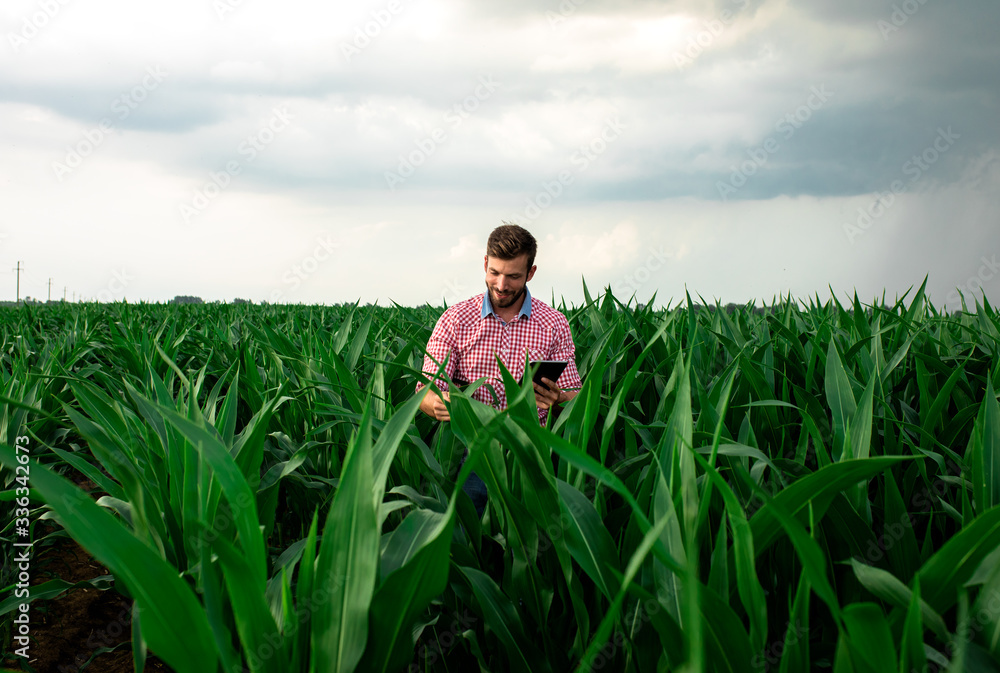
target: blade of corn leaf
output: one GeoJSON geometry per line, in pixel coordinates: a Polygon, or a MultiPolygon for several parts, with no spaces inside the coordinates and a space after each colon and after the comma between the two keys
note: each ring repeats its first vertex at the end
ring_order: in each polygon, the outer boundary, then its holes
{"type": "Polygon", "coordinates": [[[447,585],[449,565],[449,555],[457,494],[462,489],[456,489],[446,514],[442,514],[420,510],[410,513],[394,533],[392,545],[406,549],[392,565],[396,566],[377,589],[372,600],[370,616],[371,621],[369,645],[361,664],[363,670],[387,672],[397,670],[413,657],[413,644],[408,635],[415,621],[432,600],[444,591],[447,585]],[[420,531],[405,526],[408,520],[420,518],[420,531]]]}
{"type": "Polygon", "coordinates": [[[223,587],[224,580],[219,576],[218,564],[213,562],[209,545],[202,545],[199,551],[201,566],[199,577],[205,611],[219,655],[223,670],[230,671],[242,668],[242,663],[233,643],[236,642],[230,629],[223,587]]]}
{"type": "MultiPolygon", "coordinates": [[[[888,603],[901,608],[906,609],[912,601],[913,591],[892,574],[886,571],[860,562],[856,559],[851,559],[850,563],[856,576],[863,586],[874,595],[888,603]]],[[[921,601],[920,605],[921,617],[924,624],[945,641],[948,637],[948,631],[943,618],[925,602],[921,601]]]]}
{"type": "Polygon", "coordinates": [[[973,574],[982,560],[1000,546],[1000,505],[981,514],[970,524],[957,533],[941,546],[921,567],[917,574],[926,602],[940,614],[954,606],[958,596],[958,590],[973,574]]]}
{"type": "MultiPolygon", "coordinates": [[[[704,588],[699,593],[699,610],[705,636],[706,662],[710,671],[727,671],[731,673],[743,672],[748,673],[754,670],[751,644],[740,619],[726,601],[717,596],[710,589],[704,588]]],[[[686,670],[696,670],[689,660],[686,670]]]]}
{"type": "Polygon", "coordinates": [[[269,673],[283,670],[284,648],[282,639],[263,592],[246,590],[255,584],[254,570],[248,561],[235,547],[222,537],[217,537],[211,545],[217,554],[224,569],[223,575],[232,607],[237,629],[251,673],[269,673]]]}
{"type": "Polygon", "coordinates": [[[566,532],[566,540],[569,552],[606,598],[611,600],[618,589],[617,582],[614,571],[618,570],[618,557],[615,545],[592,503],[580,492],[562,480],[558,480],[557,485],[560,497],[560,508],[565,518],[559,520],[566,532]]]}
{"type": "Polygon", "coordinates": [[[842,612],[846,630],[842,637],[847,636],[847,643],[854,669],[860,673],[884,673],[895,669],[897,660],[895,647],[889,625],[881,608],[875,603],[854,603],[845,607],[842,612]]]}
{"type": "Polygon", "coordinates": [[[310,647],[312,628],[312,619],[317,606],[322,605],[325,592],[321,595],[315,586],[316,557],[318,526],[318,511],[315,511],[306,537],[299,565],[296,590],[296,605],[305,612],[300,620],[299,629],[294,647],[301,660],[305,661],[310,658],[310,647]]]}
{"type": "Polygon", "coordinates": [[[979,412],[982,419],[978,418],[974,432],[981,433],[975,440],[975,448],[971,455],[973,488],[977,509],[981,513],[1000,504],[1000,410],[991,380],[987,376],[987,385],[984,398],[979,412]]]}
{"type": "Polygon", "coordinates": [[[490,577],[477,569],[466,567],[458,567],[458,571],[464,576],[470,585],[483,615],[486,626],[493,632],[504,646],[513,670],[528,673],[551,670],[547,663],[526,633],[522,622],[514,606],[490,577]]]}
{"type": "Polygon", "coordinates": [[[831,339],[827,353],[826,380],[826,390],[827,400],[832,413],[832,424],[834,432],[834,443],[832,449],[833,458],[835,462],[841,460],[848,435],[848,424],[855,414],[857,406],[847,373],[842,362],[834,340],[831,339]]]}
{"type": "Polygon", "coordinates": [[[165,419],[179,431],[203,457],[212,470],[229,502],[233,517],[240,534],[240,545],[247,557],[254,574],[255,585],[262,591],[265,583],[265,560],[264,543],[258,523],[256,500],[248,484],[233,458],[217,435],[191,421],[172,409],[160,406],[159,410],[165,419]]]}
{"type": "Polygon", "coordinates": [[[923,608],[923,602],[920,597],[919,581],[914,583],[914,587],[912,592],[904,621],[900,650],[899,673],[909,673],[913,671],[922,671],[926,669],[927,661],[924,649],[922,616],[923,608]]]}
{"type": "Polygon", "coordinates": [[[668,521],[663,518],[645,534],[639,546],[631,556],[621,583],[621,587],[601,621],[587,649],[581,659],[574,673],[586,673],[591,670],[594,659],[609,637],[616,621],[629,586],[638,572],[640,567],[658,540],[668,521]]]}
{"type": "Polygon", "coordinates": [[[814,473],[798,479],[769,500],[750,520],[757,556],[764,551],[777,539],[781,526],[772,512],[772,507],[779,508],[790,515],[797,516],[810,501],[821,501],[900,462],[913,459],[910,457],[881,457],[835,463],[822,468],[814,473]]]}
{"type": "MultiPolygon", "coordinates": [[[[811,660],[810,655],[810,625],[809,614],[811,590],[808,579],[803,571],[800,576],[793,603],[785,636],[783,650],[780,654],[780,662],[779,673],[793,673],[809,669],[811,660]]],[[[765,660],[755,659],[755,663],[770,663],[771,658],[779,654],[769,651],[757,656],[765,660]]]]}
{"type": "MultiPolygon", "coordinates": [[[[153,652],[175,670],[194,673],[214,673],[218,664],[218,657],[207,620],[191,590],[166,562],[127,531],[121,524],[65,479],[54,474],[41,465],[33,464],[31,471],[32,483],[58,517],[60,522],[75,540],[123,581],[138,604],[142,633],[153,652]]],[[[0,445],[0,461],[12,469],[18,464],[14,450],[6,445],[0,445]]]]}
{"type": "Polygon", "coordinates": [[[757,575],[755,565],[754,537],[744,511],[733,491],[714,467],[698,454],[694,455],[723,498],[733,534],[734,543],[733,547],[738,591],[745,609],[750,618],[751,629],[749,643],[753,651],[760,651],[766,641],[768,632],[767,609],[763,588],[757,575]]]}
{"type": "Polygon", "coordinates": [[[314,586],[329,595],[329,603],[313,612],[311,637],[312,655],[311,670],[317,673],[351,673],[358,664],[367,643],[369,610],[374,590],[377,571],[379,538],[377,526],[377,512],[371,496],[372,480],[371,405],[365,408],[360,429],[348,448],[339,484],[335,493],[324,529],[316,566],[314,586]]]}

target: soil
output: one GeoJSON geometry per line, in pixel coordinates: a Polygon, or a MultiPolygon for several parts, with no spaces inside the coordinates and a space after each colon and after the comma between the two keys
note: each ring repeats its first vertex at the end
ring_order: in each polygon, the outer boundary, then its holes
{"type": "MultiPolygon", "coordinates": [[[[38,673],[134,673],[131,645],[131,602],[113,589],[101,590],[87,587],[71,589],[54,599],[33,601],[29,612],[31,627],[31,639],[28,664],[23,670],[32,670],[38,673]],[[119,647],[115,651],[99,653],[102,649],[119,647]]],[[[55,537],[32,561],[32,586],[57,577],[71,583],[89,580],[111,573],[68,537],[55,537]]],[[[144,670],[151,673],[170,673],[171,669],[150,653],[144,670]]],[[[34,536],[37,541],[59,528],[46,521],[40,521],[35,524],[34,536]]],[[[99,497],[94,483],[79,474],[72,476],[74,482],[95,497],[99,497]]],[[[0,661],[0,668],[22,671],[22,660],[4,656],[0,661]]]]}

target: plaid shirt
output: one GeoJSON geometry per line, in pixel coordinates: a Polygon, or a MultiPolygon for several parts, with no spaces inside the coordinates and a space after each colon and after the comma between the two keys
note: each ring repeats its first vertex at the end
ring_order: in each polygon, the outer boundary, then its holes
{"type": "MultiPolygon", "coordinates": [[[[486,384],[492,386],[499,399],[499,405],[495,404],[486,385],[481,386],[472,394],[473,398],[501,409],[507,408],[503,382],[496,360],[497,355],[511,374],[519,381],[523,374],[526,352],[530,360],[556,360],[569,362],[556,383],[563,390],[580,389],[581,381],[574,359],[575,348],[567,319],[563,314],[537,299],[527,291],[521,310],[511,322],[505,323],[495,314],[486,292],[449,307],[439,319],[427,344],[428,355],[424,358],[423,371],[431,375],[437,372],[438,366],[434,361],[442,362],[451,354],[444,373],[454,381],[470,383],[487,376],[486,384]]],[[[545,423],[547,410],[539,409],[539,421],[545,423]]],[[[447,384],[439,380],[434,383],[442,390],[447,390],[447,384]]],[[[415,390],[420,391],[425,385],[419,382],[415,390]]]]}

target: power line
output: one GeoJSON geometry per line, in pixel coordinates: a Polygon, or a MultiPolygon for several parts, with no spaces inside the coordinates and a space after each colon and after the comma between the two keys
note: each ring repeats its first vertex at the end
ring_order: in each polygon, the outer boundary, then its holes
{"type": "Polygon", "coordinates": [[[23,270],[21,266],[23,262],[19,261],[18,260],[16,269],[17,275],[17,281],[16,285],[17,289],[16,299],[16,303],[20,303],[19,287],[20,275],[23,270]]]}

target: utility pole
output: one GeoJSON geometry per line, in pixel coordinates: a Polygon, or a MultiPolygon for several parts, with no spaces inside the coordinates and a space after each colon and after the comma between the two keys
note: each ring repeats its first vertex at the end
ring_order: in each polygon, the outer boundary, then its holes
{"type": "Polygon", "coordinates": [[[51,302],[51,294],[52,282],[52,278],[50,278],[48,282],[48,302],[51,302]]]}
{"type": "Polygon", "coordinates": [[[63,302],[67,301],[66,300],[67,287],[65,285],[64,288],[63,302]]]}
{"type": "Polygon", "coordinates": [[[16,303],[20,303],[19,290],[19,284],[20,274],[23,269],[21,268],[22,262],[18,261],[16,269],[17,275],[17,281],[16,285],[17,289],[16,299],[16,303]]]}

